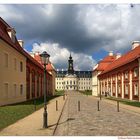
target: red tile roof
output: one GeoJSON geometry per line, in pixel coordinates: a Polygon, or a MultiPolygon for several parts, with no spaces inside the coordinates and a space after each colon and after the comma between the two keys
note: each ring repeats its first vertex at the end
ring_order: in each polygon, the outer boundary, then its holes
{"type": "MultiPolygon", "coordinates": [[[[49,72],[49,70],[52,71],[50,70],[55,70],[55,69],[52,63],[50,61],[46,67],[46,68],[49,72]]],[[[40,63],[41,63],[41,59],[39,55],[39,52],[38,52],[34,54],[34,59],[38,61],[40,63]]]]}
{"type": "Polygon", "coordinates": [[[22,54],[33,63],[41,68],[43,68],[41,64],[37,62],[34,58],[29,55],[31,54],[29,54],[22,48],[18,42],[17,38],[15,38],[15,43],[12,41],[7,32],[7,29],[11,28],[0,16],[0,39],[4,40],[4,41],[10,45],[12,47],[22,54]]]}
{"type": "Polygon", "coordinates": [[[123,55],[119,58],[114,61],[109,65],[108,66],[100,75],[108,72],[121,66],[133,61],[138,58],[140,58],[140,45],[138,46],[134,49],[123,55]]]}
{"type": "Polygon", "coordinates": [[[100,71],[104,71],[108,65],[114,61],[115,61],[116,57],[115,55],[111,56],[107,56],[102,60],[99,62],[97,68],[94,69],[95,72],[95,70],[100,71]]]}
{"type": "Polygon", "coordinates": [[[46,67],[46,69],[52,71],[50,70],[55,70],[55,69],[51,62],[49,62],[49,63],[46,67]]]}

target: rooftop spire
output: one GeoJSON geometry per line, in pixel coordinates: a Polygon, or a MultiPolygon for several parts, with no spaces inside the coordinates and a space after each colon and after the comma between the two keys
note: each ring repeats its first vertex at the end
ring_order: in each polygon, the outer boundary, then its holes
{"type": "Polygon", "coordinates": [[[71,53],[70,51],[70,55],[69,59],[72,59],[71,53]]]}

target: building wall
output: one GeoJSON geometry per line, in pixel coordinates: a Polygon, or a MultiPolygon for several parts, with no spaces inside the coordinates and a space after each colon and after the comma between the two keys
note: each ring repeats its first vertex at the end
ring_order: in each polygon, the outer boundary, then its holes
{"type": "MultiPolygon", "coordinates": [[[[50,63],[46,66],[47,72],[47,91],[48,95],[54,95],[55,91],[55,82],[56,72],[54,66],[50,63]]],[[[37,53],[30,53],[31,56],[42,65],[41,60],[39,53],[40,52],[35,52],[37,53]]]]}
{"type": "Polygon", "coordinates": [[[27,89],[26,90],[26,99],[28,100],[37,98],[43,96],[43,67],[42,69],[34,64],[34,63],[31,62],[33,61],[27,60],[26,65],[27,68],[26,73],[27,77],[26,78],[27,89]]]}
{"type": "MultiPolygon", "coordinates": [[[[68,86],[71,80],[72,81],[72,85],[75,86],[75,91],[76,90],[92,90],[92,78],[88,76],[84,76],[83,78],[83,76],[79,77],[69,77],[65,76],[65,74],[60,76],[58,75],[56,75],[55,82],[55,89],[58,90],[67,90],[66,86],[67,80],[68,82],[68,86]],[[74,82],[75,80],[75,84],[74,82]]],[[[73,89],[74,91],[74,88],[72,88],[73,89]]]]}
{"type": "Polygon", "coordinates": [[[89,78],[85,78],[81,77],[83,78],[78,78],[78,90],[92,90],[92,78],[87,77],[89,78]]]}
{"type": "Polygon", "coordinates": [[[140,100],[139,87],[140,86],[139,81],[140,78],[138,77],[140,76],[139,71],[139,63],[137,58],[136,60],[128,64],[124,65],[123,66],[113,70],[100,76],[99,75],[100,87],[102,87],[99,92],[103,95],[105,95],[105,93],[106,93],[112,96],[117,97],[133,100],[140,100]],[[139,72],[138,73],[137,76],[135,75],[135,71],[139,72]]]}
{"type": "Polygon", "coordinates": [[[64,77],[56,77],[55,80],[55,89],[58,90],[65,90],[64,87],[64,77]]]}
{"type": "Polygon", "coordinates": [[[53,84],[52,73],[51,75],[48,71],[46,74],[47,79],[46,83],[47,81],[47,87],[46,88],[48,97],[49,96],[50,96],[54,95],[53,88],[53,84]]]}
{"type": "Polygon", "coordinates": [[[4,105],[24,101],[26,100],[26,58],[21,54],[17,51],[2,40],[0,38],[0,105],[4,105]],[[21,73],[20,69],[20,65],[22,65],[23,66],[22,71],[21,73]],[[20,64],[21,63],[23,64],[20,64]]]}
{"type": "Polygon", "coordinates": [[[51,74],[52,80],[51,78],[52,84],[52,94],[54,95],[55,94],[56,84],[56,80],[55,82],[56,78],[56,71],[54,70],[49,70],[47,71],[51,74]]]}
{"type": "Polygon", "coordinates": [[[64,90],[78,90],[78,81],[77,77],[71,76],[66,77],[68,76],[64,77],[63,83],[64,87],[64,90]]]}
{"type": "Polygon", "coordinates": [[[96,70],[97,71],[93,71],[92,76],[92,95],[94,96],[98,96],[100,94],[99,91],[99,81],[97,77],[101,72],[96,70]]]}

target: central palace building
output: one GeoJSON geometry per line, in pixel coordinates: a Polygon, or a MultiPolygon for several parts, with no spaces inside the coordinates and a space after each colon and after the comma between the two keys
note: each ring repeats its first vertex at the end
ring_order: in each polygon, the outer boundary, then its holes
{"type": "Polygon", "coordinates": [[[73,64],[73,60],[71,54],[68,61],[68,70],[66,71],[60,70],[62,71],[57,71],[56,76],[56,90],[91,90],[92,88],[92,72],[90,71],[74,71],[73,64]]]}

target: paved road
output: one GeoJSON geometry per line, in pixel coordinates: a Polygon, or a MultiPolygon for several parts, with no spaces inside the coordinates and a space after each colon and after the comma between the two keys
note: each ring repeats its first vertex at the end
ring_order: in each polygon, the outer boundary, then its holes
{"type": "Polygon", "coordinates": [[[116,106],[108,103],[103,100],[100,102],[100,106],[101,110],[97,112],[97,98],[91,98],[81,94],[77,92],[69,92],[68,95],[67,103],[66,104],[60,120],[59,125],[58,125],[54,135],[59,136],[133,136],[140,136],[140,116],[139,114],[135,114],[130,111],[128,111],[124,109],[120,109],[120,112],[117,112],[116,106]],[[78,111],[78,101],[80,101],[81,105],[81,111],[78,111]]]}

